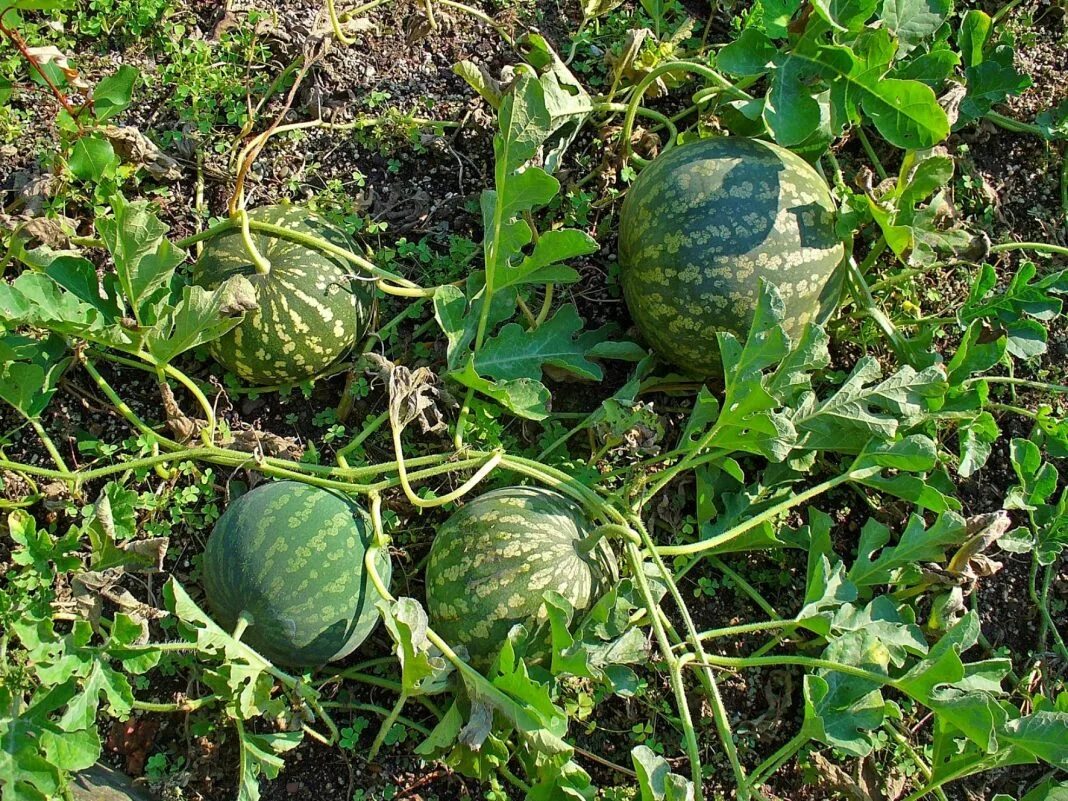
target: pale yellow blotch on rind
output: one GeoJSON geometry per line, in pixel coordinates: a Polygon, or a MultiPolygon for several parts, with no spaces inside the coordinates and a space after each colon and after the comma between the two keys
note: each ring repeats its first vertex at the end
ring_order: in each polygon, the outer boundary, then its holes
{"type": "Polygon", "coordinates": [[[819,294],[842,256],[842,246],[834,236],[834,206],[829,192],[819,175],[799,157],[767,143],[735,137],[716,137],[674,148],[643,171],[628,194],[622,211],[619,253],[624,294],[636,324],[657,351],[687,371],[706,376],[718,370],[714,333],[722,329],[744,337],[755,304],[759,277],[776,284],[785,303],[787,330],[793,335],[817,313],[819,294]],[[768,229],[756,244],[741,253],[736,245],[764,229],[768,229]]]}

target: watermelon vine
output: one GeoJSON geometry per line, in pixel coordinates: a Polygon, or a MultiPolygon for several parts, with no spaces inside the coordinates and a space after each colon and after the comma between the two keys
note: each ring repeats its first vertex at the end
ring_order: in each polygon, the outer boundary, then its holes
{"type": "MultiPolygon", "coordinates": [[[[257,160],[288,136],[387,137],[461,156],[442,134],[468,125],[399,111],[326,119],[296,102],[336,49],[363,43],[379,0],[346,11],[327,0],[302,52],[269,83],[230,143],[224,216],[180,238],[122,160],[111,120],[131,108],[136,76],[126,67],[89,88],[66,62],[17,33],[72,11],[63,0],[0,0],[0,33],[60,108],[53,176],[72,205],[93,212],[71,232],[53,215],[21,218],[3,237],[0,283],[0,394],[18,423],[0,439],[3,526],[0,607],[0,778],[4,800],[70,798],[71,780],[105,755],[104,719],[194,714],[237,768],[226,792],[255,801],[307,738],[377,765],[400,738],[420,735],[408,752],[479,784],[487,798],[770,799],[788,764],[817,775],[824,795],[947,800],[946,785],[1019,768],[1022,801],[1059,798],[1068,764],[1068,654],[1055,593],[1067,542],[1068,499],[1056,465],[1068,452],[1068,428],[1054,400],[1068,389],[1037,369],[1055,345],[1068,276],[1051,268],[1068,253],[1059,242],[991,241],[948,192],[962,164],[943,146],[980,123],[1058,144],[1066,136],[1063,107],[1020,123],[994,109],[1025,86],[999,16],[942,2],[753,2],[721,32],[714,14],[700,33],[677,5],[646,0],[623,36],[618,2],[585,2],[565,60],[542,34],[511,31],[485,11],[453,0],[426,0],[408,21],[411,40],[460,23],[491,27],[516,61],[499,79],[469,60],[455,66],[492,124],[492,176],[465,208],[482,241],[453,237],[448,271],[406,237],[385,245],[370,222],[322,204],[254,203],[257,160]],[[1036,617],[1032,655],[992,647],[978,608],[981,587],[1003,568],[996,551],[1025,564],[1024,591],[1036,617]],[[773,739],[757,737],[739,706],[769,669],[787,677],[773,739]],[[619,764],[595,721],[616,698],[647,716],[627,735],[632,768],[619,764]],[[110,418],[95,439],[59,439],[74,399],[110,418]],[[1008,481],[999,497],[976,503],[967,482],[999,459],[1008,481]],[[947,274],[964,286],[952,307],[927,303],[947,274]],[[575,301],[595,284],[624,319],[575,301]],[[902,776],[900,786],[876,788],[873,754],[902,776]],[[575,61],[611,34],[611,58],[575,61]],[[358,714],[381,719],[359,748],[358,714]],[[742,559],[773,558],[770,578],[742,559]],[[166,552],[182,531],[184,566],[166,552]],[[266,411],[256,426],[241,417],[258,403],[266,411]],[[724,597],[744,613],[720,621],[724,597]],[[181,694],[159,678],[188,677],[181,694]],[[171,571],[157,601],[153,577],[171,571]],[[1007,268],[1004,253],[1032,259],[1007,268]],[[116,443],[113,422],[132,435],[116,443]]],[[[207,219],[202,157],[197,166],[198,221],[207,219]]]]}

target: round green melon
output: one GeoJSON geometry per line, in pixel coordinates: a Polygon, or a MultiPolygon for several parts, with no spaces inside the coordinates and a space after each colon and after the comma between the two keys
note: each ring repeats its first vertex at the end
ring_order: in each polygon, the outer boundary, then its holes
{"type": "Polygon", "coordinates": [[[531,632],[545,620],[543,593],[555,589],[577,609],[587,608],[618,576],[614,554],[605,539],[591,536],[594,530],[577,504],[554,491],[530,487],[510,487],[485,493],[462,507],[437,530],[426,570],[427,607],[432,627],[450,644],[466,646],[474,665],[485,665],[495,654],[513,626],[521,623],[531,632]]]}
{"type": "MultiPolygon", "coordinates": [[[[258,308],[248,312],[238,326],[210,344],[211,354],[220,364],[251,383],[263,385],[298,382],[318,374],[348,352],[368,332],[375,310],[374,286],[349,261],[288,239],[253,231],[250,236],[257,250],[271,264],[267,274],[257,272],[239,229],[230,229],[209,240],[194,268],[194,282],[211,289],[234,275],[244,275],[252,283],[258,308]]],[[[250,220],[277,225],[302,234],[311,235],[353,252],[357,249],[351,238],[308,210],[297,206],[275,205],[248,212],[250,220]]]]}
{"type": "Polygon", "coordinates": [[[757,303],[760,279],[776,286],[785,304],[784,329],[795,337],[807,321],[822,321],[834,308],[841,288],[836,272],[845,249],[835,233],[835,206],[825,181],[807,162],[789,151],[768,142],[734,136],[705,138],[670,149],[642,171],[628,192],[621,211],[618,255],[623,293],[635,325],[658,354],[690,374],[706,378],[720,369],[716,332],[724,331],[745,338],[757,303]]]}
{"type": "MultiPolygon", "coordinates": [[[[209,605],[219,625],[231,632],[243,611],[252,617],[241,639],[274,663],[301,668],[315,667],[347,656],[369,635],[379,619],[376,604],[380,596],[366,574],[363,556],[373,542],[372,524],[366,511],[344,494],[292,481],[276,481],[259,486],[231,503],[217,522],[209,538],[203,560],[203,583],[209,605]]],[[[387,553],[381,551],[376,562],[378,574],[388,588],[392,568],[387,553]]]]}

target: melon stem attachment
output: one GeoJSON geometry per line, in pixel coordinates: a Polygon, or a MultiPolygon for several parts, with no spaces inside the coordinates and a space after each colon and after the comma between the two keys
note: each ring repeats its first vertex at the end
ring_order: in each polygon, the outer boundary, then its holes
{"type": "MultiPolygon", "coordinates": [[[[634,123],[642,100],[649,87],[662,75],[672,72],[690,72],[700,75],[718,86],[726,93],[740,99],[751,100],[752,96],[740,89],[720,74],[706,65],[693,61],[678,60],[664,62],[658,65],[647,75],[635,87],[628,103],[620,135],[621,154],[624,160],[632,160],[643,167],[649,161],[642,158],[632,152],[630,141],[634,123]]],[[[665,144],[664,153],[676,144],[673,137],[665,144]]]]}
{"type": "Polygon", "coordinates": [[[370,514],[375,546],[381,549],[387,548],[389,544],[389,539],[384,530],[381,510],[382,506],[382,499],[379,491],[373,491],[369,493],[370,505],[370,514]]]}
{"type": "Polygon", "coordinates": [[[376,544],[367,549],[365,553],[364,562],[365,567],[368,577],[375,589],[384,600],[391,603],[396,600],[384,583],[378,573],[376,563],[378,553],[384,549],[376,544]]]}
{"type": "Polygon", "coordinates": [[[242,239],[256,272],[262,275],[268,275],[271,269],[271,265],[269,261],[260,254],[251,236],[248,212],[244,209],[240,209],[235,212],[240,227],[242,239]]]}
{"type": "Polygon", "coordinates": [[[423,298],[432,297],[436,291],[436,287],[431,288],[399,286],[385,279],[379,278],[375,282],[378,289],[385,293],[399,297],[414,298],[423,298]]]}
{"type": "Polygon", "coordinates": [[[576,548],[580,554],[587,555],[593,552],[603,539],[616,538],[639,546],[643,543],[639,534],[626,526],[612,523],[598,526],[577,544],[576,548]]]}
{"type": "Polygon", "coordinates": [[[242,610],[239,614],[238,618],[231,636],[236,640],[240,641],[244,633],[248,626],[254,623],[254,616],[247,610],[242,610]]]}

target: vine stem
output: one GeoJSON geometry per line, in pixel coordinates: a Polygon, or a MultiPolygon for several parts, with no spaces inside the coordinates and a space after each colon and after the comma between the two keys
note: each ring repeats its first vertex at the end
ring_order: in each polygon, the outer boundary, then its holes
{"type": "Polygon", "coordinates": [[[992,411],[998,411],[1015,414],[1036,421],[1040,418],[1037,413],[1024,408],[1008,404],[992,402],[986,402],[985,408],[992,411]]]}
{"type": "MultiPolygon", "coordinates": [[[[357,38],[346,35],[342,29],[340,20],[335,7],[335,0],[326,0],[326,7],[334,35],[344,46],[350,46],[356,43],[357,38]]],[[[373,0],[373,3],[382,4],[386,0],[373,0]]],[[[354,14],[349,14],[350,20],[354,14]]]]}
{"type": "Polygon", "coordinates": [[[26,416],[26,418],[36,433],[55,464],[63,474],[69,476],[73,475],[62,456],[56,447],[53,441],[37,418],[26,416]]]}
{"type": "MultiPolygon", "coordinates": [[[[385,717],[391,715],[391,710],[375,704],[360,702],[351,702],[334,701],[330,702],[323,702],[322,707],[330,709],[340,709],[370,712],[385,717]]],[[[422,724],[408,717],[398,714],[391,722],[401,722],[405,727],[410,728],[426,736],[431,735],[431,730],[422,724]]]]}
{"type": "Polygon", "coordinates": [[[423,289],[405,278],[378,267],[361,256],[321,238],[281,226],[256,220],[249,220],[249,228],[283,239],[287,239],[310,248],[314,248],[349,261],[378,279],[384,279],[403,287],[420,290],[422,295],[429,297],[433,296],[435,289],[423,289]]]}
{"type": "MultiPolygon", "coordinates": [[[[500,150],[495,159],[494,174],[494,183],[496,191],[491,228],[485,234],[484,240],[488,245],[485,249],[485,282],[477,327],[472,350],[477,353],[483,344],[487,329],[494,294],[497,289],[494,285],[500,250],[501,234],[504,222],[504,193],[508,172],[510,139],[500,133],[493,137],[495,150],[500,150]]],[[[468,387],[454,431],[454,445],[458,450],[462,445],[466,426],[474,396],[474,387],[468,387]]]]}
{"type": "Polygon", "coordinates": [[[858,309],[871,318],[878,326],[899,359],[906,364],[911,364],[907,346],[900,333],[892,321],[877,305],[868,286],[865,278],[852,256],[846,255],[847,271],[847,282],[858,309]]]}
{"type": "Polygon", "coordinates": [[[795,755],[811,738],[802,730],[783,745],[754,769],[750,776],[750,787],[757,787],[765,783],[770,776],[783,764],[795,755]]]}
{"type": "MultiPolygon", "coordinates": [[[[297,243],[309,248],[318,250],[348,261],[372,276],[373,280],[390,282],[384,291],[392,289],[417,290],[412,296],[423,297],[432,297],[437,288],[423,288],[403,277],[378,267],[364,257],[321,238],[288,228],[249,218],[247,223],[250,230],[297,243]]],[[[200,241],[211,238],[240,226],[240,222],[233,218],[228,218],[207,229],[177,242],[178,247],[185,249],[200,241]]]]}
{"type": "MultiPolygon", "coordinates": [[[[731,568],[719,557],[711,555],[706,557],[713,568],[724,574],[773,620],[783,620],[782,616],[777,611],[750,582],[731,568]]],[[[690,562],[684,569],[683,573],[688,572],[700,557],[694,557],[694,561],[690,562]]]]}
{"type": "Polygon", "coordinates": [[[716,536],[693,543],[673,546],[655,546],[656,553],[663,556],[691,555],[713,550],[739,537],[754,528],[775,518],[779,515],[816,497],[852,479],[852,471],[845,472],[786,499],[716,536]]]}
{"type": "Polygon", "coordinates": [[[626,550],[636,582],[650,612],[649,617],[662,656],[668,667],[670,682],[683,727],[686,750],[689,758],[695,793],[695,801],[703,801],[703,777],[701,767],[699,746],[689,709],[685,688],[682,681],[680,660],[675,655],[663,624],[656,612],[657,607],[644,572],[642,552],[633,544],[627,543],[626,550]]]}
{"type": "Polygon", "coordinates": [[[874,149],[862,126],[858,125],[855,130],[858,138],[869,159],[872,163],[880,179],[885,181],[888,176],[886,171],[874,149]]]}
{"type": "MultiPolygon", "coordinates": [[[[638,116],[643,116],[656,121],[669,131],[669,135],[670,141],[674,141],[678,134],[678,130],[672,119],[661,113],[655,110],[646,108],[639,105],[636,112],[638,116]]],[[[630,104],[618,103],[604,103],[594,104],[593,109],[593,113],[614,112],[627,112],[630,104]]]]}
{"type": "MultiPolygon", "coordinates": [[[[314,54],[299,57],[300,66],[297,70],[294,80],[287,93],[282,107],[265,130],[252,139],[249,146],[243,149],[238,156],[235,184],[228,206],[229,213],[232,218],[245,207],[245,198],[244,187],[247,174],[267,142],[277,129],[291,108],[299,88],[307,74],[324,52],[320,50],[314,54]]],[[[257,106],[256,110],[249,116],[254,118],[261,107],[257,106]]],[[[271,89],[276,88],[273,83],[271,89]]]]}
{"type": "Polygon", "coordinates": [[[993,245],[989,248],[989,253],[993,254],[1021,250],[1027,250],[1064,256],[1068,256],[1068,247],[1042,242],[1006,242],[993,245]]]}
{"type": "Polygon", "coordinates": [[[712,666],[735,669],[766,667],[794,666],[833,671],[868,680],[877,684],[901,690],[899,683],[887,675],[839,662],[813,657],[785,655],[781,656],[743,657],[727,657],[715,655],[706,655],[706,665],[697,664],[695,655],[687,654],[681,658],[687,666],[695,668],[712,666]]]}
{"type": "Polygon", "coordinates": [[[20,34],[12,28],[8,28],[3,22],[3,17],[17,6],[13,4],[4,9],[0,16],[0,30],[13,44],[20,54],[39,75],[49,88],[58,102],[69,115],[80,132],[84,129],[79,120],[81,109],[74,108],[67,97],[51,79],[38,60],[30,51],[20,34]]]}
{"type": "MultiPolygon", "coordinates": [[[[727,92],[741,99],[751,100],[752,96],[743,90],[739,89],[719,73],[707,66],[698,62],[682,60],[664,62],[658,65],[637,84],[632,93],[628,103],[620,135],[621,153],[624,160],[634,160],[640,165],[646,163],[646,160],[632,153],[630,142],[635,118],[646,91],[660,76],[670,72],[686,71],[697,74],[711,81],[727,92]]],[[[665,152],[675,144],[672,138],[665,147],[665,152]]]]}
{"type": "MultiPolygon", "coordinates": [[[[733,738],[729,718],[714,675],[710,669],[699,675],[704,684],[721,744],[731,766],[737,788],[737,797],[739,801],[749,801],[749,792],[745,771],[741,764],[733,738]]],[[[643,522],[636,514],[632,522],[644,545],[651,555],[653,562],[666,586],[682,618],[691,647],[702,660],[705,655],[702,643],[686,603],[670,570],[656,551],[651,537],[643,522]]]]}
{"type": "Polygon", "coordinates": [[[368,761],[373,762],[377,756],[380,749],[386,737],[394,724],[400,715],[408,699],[408,695],[402,690],[399,695],[397,700],[387,715],[383,720],[370,748],[367,757],[368,761]]]}
{"type": "Polygon", "coordinates": [[[550,282],[545,285],[542,306],[535,320],[535,328],[540,327],[548,319],[553,302],[555,285],[550,282]]]}
{"type": "MultiPolygon", "coordinates": [[[[1020,121],[994,111],[990,111],[984,117],[1002,129],[1015,133],[1035,135],[1043,139],[1048,139],[1044,130],[1036,125],[1020,121]]],[[[1021,0],[1014,0],[1008,5],[1012,6],[1016,5],[1021,0]]]]}
{"type": "Polygon", "coordinates": [[[1068,649],[1057,628],[1057,624],[1052,618],[1049,610],[1048,595],[1052,574],[1053,564],[1046,566],[1041,595],[1037,586],[1039,566],[1038,556],[1034,553],[1029,573],[1028,591],[1032,602],[1039,612],[1041,621],[1038,636],[1039,650],[1044,650],[1047,636],[1051,631],[1054,639],[1054,646],[1063,661],[1068,664],[1068,649]]]}
{"type": "Polygon", "coordinates": [[[402,488],[409,502],[418,508],[423,509],[435,508],[455,501],[464,496],[494,470],[500,462],[503,454],[499,452],[495,452],[479,467],[477,471],[460,486],[451,492],[429,500],[421,498],[416,494],[410,483],[404,460],[401,438],[401,428],[391,419],[392,437],[396,459],[398,477],[402,488]]]}
{"type": "MultiPolygon", "coordinates": [[[[948,772],[940,775],[938,779],[929,782],[923,787],[906,797],[903,801],[919,801],[929,794],[941,792],[941,787],[949,783],[966,777],[976,772],[983,770],[985,759],[980,758],[962,765],[957,766],[948,772]]],[[[991,767],[996,766],[996,762],[988,766],[991,767]]]]}
{"type": "Polygon", "coordinates": [[[345,468],[349,467],[347,460],[348,455],[359,447],[363,442],[380,428],[383,424],[389,420],[389,412],[385,411],[376,416],[361,429],[360,433],[353,438],[348,444],[336,452],[335,458],[340,467],[345,468]]]}
{"type": "MultiPolygon", "coordinates": [[[[893,721],[888,720],[883,723],[883,728],[899,746],[903,748],[914,762],[926,781],[930,781],[932,777],[931,769],[893,721]]],[[[939,786],[932,790],[939,801],[947,801],[946,795],[939,786]]]]}
{"type": "Polygon", "coordinates": [[[1055,384],[1028,379],[1019,378],[1011,376],[978,376],[966,380],[962,383],[966,385],[982,382],[1007,384],[1026,387],[1056,393],[1068,393],[1068,385],[1055,384]]]}
{"type": "Polygon", "coordinates": [[[161,703],[142,701],[135,699],[131,705],[133,709],[157,713],[191,712],[208,705],[223,700],[218,695],[210,695],[177,703],[161,703]]]}
{"type": "Polygon", "coordinates": [[[974,263],[963,260],[953,260],[948,262],[938,261],[932,262],[919,267],[903,269],[887,277],[874,282],[869,285],[869,291],[875,293],[905,282],[911,279],[939,269],[961,265],[974,265],[974,263]]]}
{"type": "Polygon", "coordinates": [[[248,213],[243,207],[234,212],[239,225],[243,243],[257,273],[261,275],[269,275],[271,268],[271,264],[259,251],[252,238],[250,230],[248,213]]]}
{"type": "MultiPolygon", "coordinates": [[[[330,683],[342,680],[349,680],[368,685],[382,688],[397,693],[401,693],[402,687],[400,682],[351,669],[346,669],[333,675],[320,685],[320,689],[330,683]]],[[[444,715],[438,706],[425,696],[415,696],[414,699],[440,720],[444,715]]],[[[387,658],[392,664],[396,665],[396,658],[391,656],[387,658]]],[[[324,702],[323,707],[328,707],[331,705],[324,702]]],[[[404,718],[399,718],[403,722],[404,718]]]]}
{"type": "Polygon", "coordinates": [[[716,629],[705,630],[697,633],[701,641],[761,632],[771,630],[795,627],[799,624],[795,620],[779,619],[777,620],[761,621],[716,629]]]}
{"type": "Polygon", "coordinates": [[[480,10],[455,0],[432,0],[443,6],[455,9],[478,19],[494,29],[510,47],[515,47],[515,41],[507,30],[486,14],[480,10]]]}

